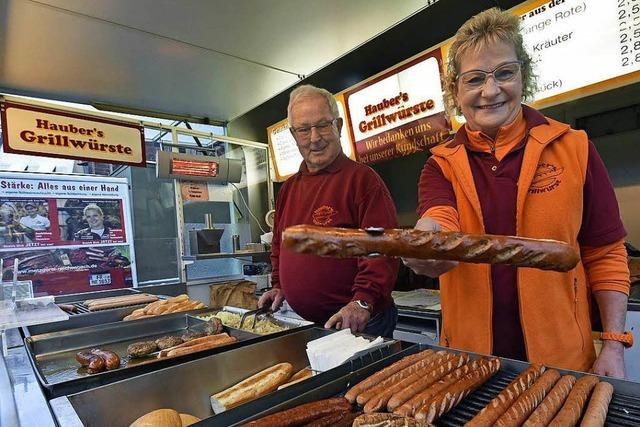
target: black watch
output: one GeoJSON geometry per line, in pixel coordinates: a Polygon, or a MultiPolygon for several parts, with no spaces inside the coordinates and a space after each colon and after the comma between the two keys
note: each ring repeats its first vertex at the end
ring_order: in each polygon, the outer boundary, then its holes
{"type": "Polygon", "coordinates": [[[359,306],[359,307],[364,309],[370,312],[370,314],[373,310],[373,307],[365,301],[361,300],[353,300],[355,301],[351,301],[359,306]]]}

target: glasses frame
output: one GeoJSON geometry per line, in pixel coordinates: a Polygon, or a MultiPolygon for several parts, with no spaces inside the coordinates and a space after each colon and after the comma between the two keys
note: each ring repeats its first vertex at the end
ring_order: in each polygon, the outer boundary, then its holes
{"type": "Polygon", "coordinates": [[[467,71],[461,74],[456,77],[456,82],[464,88],[468,90],[474,90],[482,88],[486,83],[489,77],[491,76],[496,84],[501,85],[513,81],[516,77],[518,73],[515,73],[513,78],[503,81],[498,80],[495,75],[495,72],[505,66],[514,64],[518,64],[518,72],[521,73],[522,71],[522,61],[518,60],[504,63],[498,66],[491,71],[487,71],[476,69],[467,71]],[[460,80],[462,77],[472,73],[481,73],[484,75],[484,79],[482,83],[477,86],[470,86],[461,82],[460,80]]]}
{"type": "Polygon", "coordinates": [[[299,138],[303,140],[308,140],[311,136],[314,127],[318,133],[322,135],[329,135],[331,127],[335,125],[340,118],[340,116],[329,121],[325,121],[308,126],[292,127],[288,127],[293,136],[299,138]],[[308,132],[308,134],[303,136],[300,132],[308,132]]]}

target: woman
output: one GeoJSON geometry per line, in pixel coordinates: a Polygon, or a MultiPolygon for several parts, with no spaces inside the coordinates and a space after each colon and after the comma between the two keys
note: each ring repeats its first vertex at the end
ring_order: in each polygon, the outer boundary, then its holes
{"type": "Polygon", "coordinates": [[[103,212],[101,208],[95,204],[88,204],[83,210],[83,216],[89,227],[79,230],[74,237],[75,240],[94,240],[109,239],[109,228],[105,225],[103,212]]]}
{"type": "MultiPolygon", "coordinates": [[[[613,190],[602,161],[584,132],[574,130],[522,104],[523,98],[531,95],[535,88],[529,55],[525,51],[517,17],[495,8],[483,12],[467,21],[457,32],[449,53],[444,97],[450,111],[465,116],[466,122],[451,141],[434,148],[421,174],[419,186],[419,220],[415,228],[425,230],[455,230],[475,234],[500,234],[562,240],[580,250],[582,262],[570,272],[563,273],[516,267],[405,259],[405,263],[417,273],[440,278],[443,315],[442,344],[456,348],[542,363],[552,366],[585,371],[592,369],[599,374],[624,377],[623,343],[613,339],[606,339],[597,361],[591,334],[590,305],[593,297],[599,310],[605,332],[624,333],[629,277],[623,240],[625,235],[613,190]]],[[[602,338],[627,339],[627,335],[602,338]]]]}

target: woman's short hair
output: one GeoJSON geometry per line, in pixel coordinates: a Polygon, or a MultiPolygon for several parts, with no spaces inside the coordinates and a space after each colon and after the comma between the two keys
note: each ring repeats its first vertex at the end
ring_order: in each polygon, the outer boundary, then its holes
{"type": "Polygon", "coordinates": [[[88,204],[83,210],[83,215],[86,215],[88,210],[94,210],[98,212],[101,216],[104,216],[102,209],[97,205],[95,204],[88,204]]]}
{"type": "Polygon", "coordinates": [[[447,69],[445,75],[445,86],[444,93],[446,110],[451,114],[461,114],[456,103],[456,84],[461,60],[468,51],[480,49],[490,43],[503,42],[513,44],[517,58],[521,63],[521,67],[523,82],[523,99],[531,99],[536,89],[535,76],[532,69],[532,60],[525,48],[522,35],[520,31],[520,17],[494,7],[478,14],[469,19],[458,29],[448,53],[447,69]]]}
{"type": "Polygon", "coordinates": [[[336,100],[332,94],[325,89],[316,87],[308,84],[296,87],[290,94],[288,107],[287,108],[287,118],[290,126],[292,125],[290,119],[292,106],[301,98],[315,96],[321,96],[325,98],[329,106],[332,115],[334,119],[339,117],[339,112],[336,100]]]}

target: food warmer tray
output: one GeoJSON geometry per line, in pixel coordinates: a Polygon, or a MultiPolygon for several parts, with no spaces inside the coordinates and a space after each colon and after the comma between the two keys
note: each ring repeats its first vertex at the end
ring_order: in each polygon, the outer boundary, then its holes
{"type": "Polygon", "coordinates": [[[204,325],[205,321],[194,318],[184,313],[176,313],[167,315],[127,322],[118,322],[39,335],[25,338],[25,348],[38,379],[48,398],[56,397],[85,390],[197,358],[217,353],[241,346],[248,340],[261,339],[261,336],[237,329],[224,327],[225,332],[238,338],[238,342],[216,348],[178,357],[159,360],[151,358],[134,359],[130,362],[126,354],[127,346],[135,342],[153,340],[168,335],[181,335],[189,328],[198,329],[198,325],[204,325]],[[121,368],[94,374],[87,373],[75,359],[77,351],[98,348],[115,352],[121,357],[121,368]]]}
{"type": "MultiPolygon", "coordinates": [[[[209,425],[215,420],[238,410],[246,417],[247,412],[241,410],[246,404],[214,416],[210,403],[210,395],[217,393],[262,370],[281,362],[292,363],[295,372],[307,366],[306,343],[336,331],[312,327],[293,331],[280,336],[266,335],[260,340],[227,351],[68,396],[62,397],[49,401],[60,427],[79,426],[126,426],[145,413],[161,408],[173,408],[182,413],[189,413],[204,420],[198,425],[209,425]]],[[[400,342],[387,340],[385,345],[372,349],[337,367],[250,402],[251,411],[266,411],[275,404],[291,400],[297,396],[342,377],[350,372],[400,350],[400,342]]],[[[215,425],[228,425],[223,421],[215,425]]]]}
{"type": "MultiPolygon", "coordinates": [[[[73,294],[55,297],[55,303],[72,305],[76,307],[78,313],[70,313],[65,311],[69,316],[68,320],[64,321],[30,326],[22,328],[24,336],[30,336],[102,324],[120,321],[126,316],[130,314],[136,309],[144,306],[149,303],[146,303],[128,306],[91,312],[83,302],[90,299],[97,299],[128,295],[132,295],[140,293],[148,293],[143,290],[131,288],[117,289],[93,292],[73,294]]],[[[162,296],[155,295],[162,299],[162,296]]]]}
{"type": "MultiPolygon", "coordinates": [[[[462,352],[434,345],[416,344],[402,351],[389,356],[336,379],[300,394],[287,401],[277,400],[270,396],[265,397],[271,400],[270,408],[267,404],[255,408],[252,402],[213,418],[207,426],[238,426],[255,419],[303,404],[344,394],[352,386],[405,356],[430,348],[436,351],[444,350],[456,353],[462,352]],[[269,409],[263,410],[266,405],[269,409]]],[[[507,386],[517,375],[528,367],[528,363],[500,357],[501,363],[499,372],[466,398],[452,410],[434,422],[436,426],[462,426],[471,419],[507,386]]],[[[610,404],[605,426],[640,426],[640,387],[638,383],[605,377],[598,377],[614,386],[614,394],[610,404]]],[[[560,374],[569,374],[579,377],[587,374],[581,372],[559,369],[560,374]]],[[[468,354],[479,357],[483,355],[468,352],[468,354]]]]}
{"type": "MultiPolygon", "coordinates": [[[[290,331],[299,328],[308,327],[315,324],[312,322],[301,319],[295,319],[290,317],[282,316],[277,312],[269,316],[270,320],[276,324],[287,328],[286,331],[290,331]]],[[[223,312],[224,311],[240,315],[242,315],[250,310],[232,306],[225,306],[220,309],[209,309],[204,312],[200,312],[196,314],[192,314],[192,316],[196,317],[214,315],[219,312],[223,312]]],[[[269,334],[263,334],[272,336],[279,333],[286,332],[281,330],[280,332],[269,334]]],[[[245,324],[250,324],[250,320],[246,319],[245,324]]]]}

